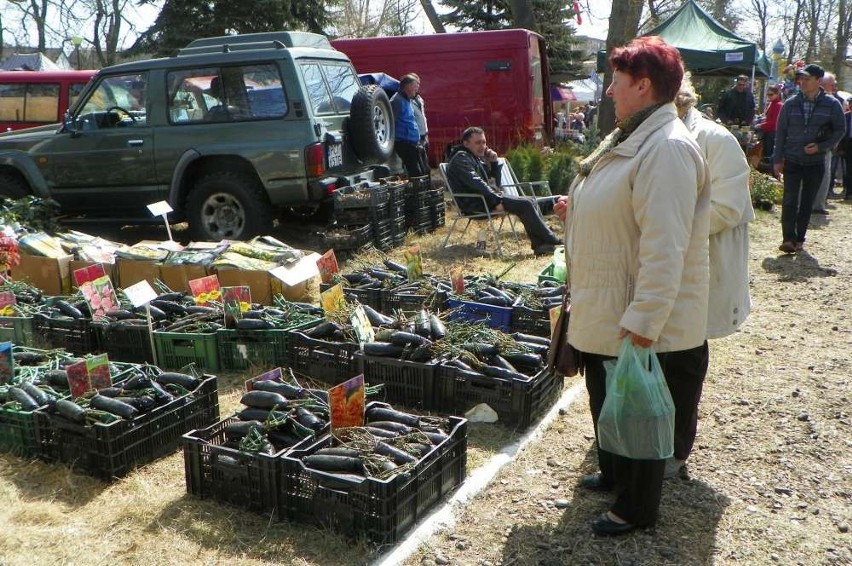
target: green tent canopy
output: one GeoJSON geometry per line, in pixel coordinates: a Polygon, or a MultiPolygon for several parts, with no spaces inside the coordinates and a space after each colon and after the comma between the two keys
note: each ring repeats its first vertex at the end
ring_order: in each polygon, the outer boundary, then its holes
{"type": "MultiPolygon", "coordinates": [[[[643,36],[659,35],[668,43],[678,48],[687,69],[695,76],[734,76],[742,74],[767,77],[770,73],[770,61],[759,52],[755,43],[740,37],[723,27],[692,0],[688,0],[672,16],[643,36]]],[[[603,72],[607,65],[607,56],[605,51],[599,51],[597,55],[598,72],[603,72]]]]}

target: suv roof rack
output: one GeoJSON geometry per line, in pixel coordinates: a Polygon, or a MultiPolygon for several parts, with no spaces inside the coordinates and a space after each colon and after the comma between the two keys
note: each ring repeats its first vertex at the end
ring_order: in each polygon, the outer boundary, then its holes
{"type": "Polygon", "coordinates": [[[259,33],[212,37],[197,39],[189,43],[186,47],[179,50],[178,55],[185,55],[255,49],[276,49],[298,47],[304,47],[334,50],[326,37],[319,34],[307,32],[263,32],[259,33]]]}

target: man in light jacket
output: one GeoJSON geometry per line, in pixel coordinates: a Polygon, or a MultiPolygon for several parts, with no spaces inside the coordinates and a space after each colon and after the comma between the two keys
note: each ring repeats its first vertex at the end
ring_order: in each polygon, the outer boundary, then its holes
{"type": "MultiPolygon", "coordinates": [[[[709,248],[710,274],[707,338],[720,338],[736,332],[751,311],[751,300],[749,292],[748,254],[749,244],[748,224],[755,218],[749,188],[749,165],[736,137],[726,128],[706,118],[694,108],[698,99],[688,73],[675,100],[679,116],[696,140],[707,162],[711,178],[710,200],[711,206],[709,248]]],[[[697,430],[697,411],[682,423],[687,429],[684,434],[676,435],[674,456],[667,461],[665,477],[672,477],[680,471],[690,453],[697,430]]]]}

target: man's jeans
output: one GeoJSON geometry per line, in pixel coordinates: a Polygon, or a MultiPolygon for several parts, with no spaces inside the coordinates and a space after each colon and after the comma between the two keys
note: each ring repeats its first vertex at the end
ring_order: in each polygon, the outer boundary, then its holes
{"type": "Polygon", "coordinates": [[[825,155],[825,171],[818,191],[813,204],[813,209],[818,210],[826,210],[828,195],[832,191],[834,184],[834,166],[833,151],[827,151],[825,155]]]}
{"type": "Polygon", "coordinates": [[[782,225],[783,241],[796,242],[804,242],[814,201],[825,173],[824,159],[821,163],[805,165],[799,164],[789,161],[785,162],[783,173],[784,177],[784,190],[781,221],[782,225]]]}

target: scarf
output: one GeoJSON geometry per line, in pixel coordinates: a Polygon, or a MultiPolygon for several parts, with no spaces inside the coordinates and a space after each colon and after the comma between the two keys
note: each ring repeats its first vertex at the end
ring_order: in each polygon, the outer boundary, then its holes
{"type": "Polygon", "coordinates": [[[649,106],[639,111],[633,115],[621,121],[617,126],[599,145],[592,153],[580,162],[579,167],[579,176],[587,177],[599,160],[609,153],[629,136],[647,118],[666,103],[657,103],[649,106]]]}

